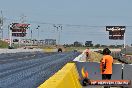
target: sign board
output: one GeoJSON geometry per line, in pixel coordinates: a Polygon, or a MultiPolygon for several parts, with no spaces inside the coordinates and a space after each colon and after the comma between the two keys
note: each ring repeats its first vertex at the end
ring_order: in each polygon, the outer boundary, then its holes
{"type": "Polygon", "coordinates": [[[106,31],[118,31],[125,30],[127,28],[124,26],[106,26],[106,31]]]}
{"type": "Polygon", "coordinates": [[[12,36],[19,37],[25,37],[27,33],[26,32],[26,31],[28,28],[30,24],[20,23],[12,23],[10,29],[12,32],[12,36]]]}
{"type": "Polygon", "coordinates": [[[124,26],[106,26],[106,31],[109,31],[109,39],[118,40],[123,40],[124,39],[124,35],[126,27],[124,26]]]}
{"type": "Polygon", "coordinates": [[[109,36],[109,39],[116,40],[123,40],[124,38],[124,36],[109,36]]]}
{"type": "Polygon", "coordinates": [[[26,35],[26,33],[12,33],[12,36],[19,37],[25,37],[26,35]]]}

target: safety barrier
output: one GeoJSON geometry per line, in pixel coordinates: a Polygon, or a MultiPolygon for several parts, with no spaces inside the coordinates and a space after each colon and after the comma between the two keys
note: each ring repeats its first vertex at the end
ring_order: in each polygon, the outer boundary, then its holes
{"type": "MultiPolygon", "coordinates": [[[[96,62],[91,62],[93,63],[89,62],[76,62],[77,69],[80,76],[81,78],[82,73],[81,75],[81,70],[83,66],[87,72],[88,70],[89,76],[89,78],[93,80],[101,80],[102,79],[102,75],[100,73],[100,64],[96,62]]],[[[110,79],[115,80],[121,80],[122,78],[122,64],[113,64],[113,71],[112,78],[110,79]]]]}
{"type": "Polygon", "coordinates": [[[51,77],[38,87],[39,88],[82,88],[82,87],[79,81],[79,75],[77,71],[77,69],[75,63],[67,63],[65,66],[51,77]]]}

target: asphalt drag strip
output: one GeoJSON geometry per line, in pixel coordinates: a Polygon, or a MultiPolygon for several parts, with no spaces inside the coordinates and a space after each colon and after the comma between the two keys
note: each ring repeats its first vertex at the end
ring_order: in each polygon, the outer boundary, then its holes
{"type": "Polygon", "coordinates": [[[0,64],[2,64],[14,62],[22,60],[26,60],[31,59],[44,57],[49,55],[56,54],[54,53],[49,53],[35,52],[30,53],[32,52],[25,52],[23,53],[12,53],[4,54],[0,54],[0,64]]]}
{"type": "Polygon", "coordinates": [[[75,52],[68,52],[66,53],[59,53],[45,54],[39,53],[30,55],[29,53],[27,56],[27,58],[23,58],[27,55],[25,55],[22,57],[20,56],[19,58],[17,55],[17,60],[15,56],[15,60],[10,60],[13,56],[10,57],[8,62],[0,64],[0,88],[35,88],[37,87],[47,79],[64,66],[67,62],[72,61],[75,57],[79,55],[81,53],[75,52]],[[21,58],[23,59],[20,59],[21,58]]]}

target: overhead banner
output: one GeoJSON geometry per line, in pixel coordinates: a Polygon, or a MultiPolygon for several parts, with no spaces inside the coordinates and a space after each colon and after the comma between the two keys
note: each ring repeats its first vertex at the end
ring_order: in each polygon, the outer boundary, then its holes
{"type": "Polygon", "coordinates": [[[124,39],[124,35],[126,27],[127,26],[106,26],[106,31],[109,31],[109,39],[116,40],[123,40],[124,39]]]}

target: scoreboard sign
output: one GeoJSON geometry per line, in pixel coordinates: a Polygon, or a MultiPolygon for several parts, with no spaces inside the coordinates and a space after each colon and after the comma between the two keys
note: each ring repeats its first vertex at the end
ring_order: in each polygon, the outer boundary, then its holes
{"type": "Polygon", "coordinates": [[[127,28],[124,26],[106,26],[106,31],[114,31],[121,30],[125,30],[127,28]]]}
{"type": "Polygon", "coordinates": [[[12,36],[19,37],[25,37],[26,35],[26,33],[12,33],[12,36]]]}
{"type": "Polygon", "coordinates": [[[26,31],[28,28],[30,24],[20,23],[12,23],[10,29],[12,32],[12,36],[19,37],[25,37],[27,33],[26,32],[26,31]]]}
{"type": "Polygon", "coordinates": [[[124,26],[106,26],[106,31],[109,31],[109,39],[118,40],[123,40],[124,39],[124,35],[126,27],[124,26]]]}

